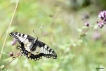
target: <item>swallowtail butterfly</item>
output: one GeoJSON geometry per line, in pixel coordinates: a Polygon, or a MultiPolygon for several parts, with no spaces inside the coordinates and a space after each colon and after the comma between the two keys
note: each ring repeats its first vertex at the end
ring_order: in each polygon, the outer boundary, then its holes
{"type": "Polygon", "coordinates": [[[23,54],[27,57],[32,59],[37,60],[41,59],[42,57],[43,56],[47,58],[49,58],[53,57],[53,59],[56,59],[57,57],[57,55],[54,50],[49,47],[49,46],[42,42],[37,39],[39,38],[35,38],[29,35],[24,34],[17,32],[12,32],[11,31],[10,36],[14,38],[13,44],[17,43],[16,42],[17,40],[20,45],[20,47],[19,47],[22,53],[23,54]]]}

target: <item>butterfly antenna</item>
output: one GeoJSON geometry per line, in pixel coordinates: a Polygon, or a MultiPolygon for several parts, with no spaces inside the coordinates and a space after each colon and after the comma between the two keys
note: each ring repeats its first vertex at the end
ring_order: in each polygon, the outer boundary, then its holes
{"type": "Polygon", "coordinates": [[[38,40],[37,34],[36,36],[34,29],[33,32],[37,38],[38,40]]]}

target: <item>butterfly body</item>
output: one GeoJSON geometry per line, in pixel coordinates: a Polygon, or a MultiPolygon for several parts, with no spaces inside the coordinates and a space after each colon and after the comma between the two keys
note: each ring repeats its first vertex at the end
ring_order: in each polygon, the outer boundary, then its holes
{"type": "Polygon", "coordinates": [[[54,50],[49,47],[49,46],[42,42],[37,39],[39,38],[33,38],[32,36],[17,32],[13,32],[9,34],[11,35],[10,36],[14,38],[15,38],[15,40],[19,42],[20,46],[21,52],[29,58],[36,60],[38,60],[42,58],[42,56],[46,57],[47,58],[51,58],[52,56],[54,60],[55,59],[57,58],[57,55],[54,50]]]}

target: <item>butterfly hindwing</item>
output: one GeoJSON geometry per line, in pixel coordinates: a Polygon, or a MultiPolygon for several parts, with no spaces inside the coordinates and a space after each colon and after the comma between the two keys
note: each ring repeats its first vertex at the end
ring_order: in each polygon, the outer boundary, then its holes
{"type": "Polygon", "coordinates": [[[37,39],[39,38],[34,38],[29,35],[24,34],[17,32],[14,32],[10,33],[10,35],[11,36],[17,40],[21,46],[20,47],[23,54],[27,56],[27,57],[32,59],[37,60],[41,59],[42,57],[43,56],[47,58],[49,58],[53,57],[53,59],[56,59],[57,57],[57,55],[54,50],[49,47],[49,46],[42,42],[37,39]]]}

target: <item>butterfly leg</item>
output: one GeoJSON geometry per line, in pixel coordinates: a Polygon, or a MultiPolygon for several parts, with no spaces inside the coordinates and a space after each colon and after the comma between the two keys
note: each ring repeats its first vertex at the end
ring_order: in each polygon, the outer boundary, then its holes
{"type": "Polygon", "coordinates": [[[21,46],[19,45],[16,46],[17,49],[21,49],[21,46]]]}

